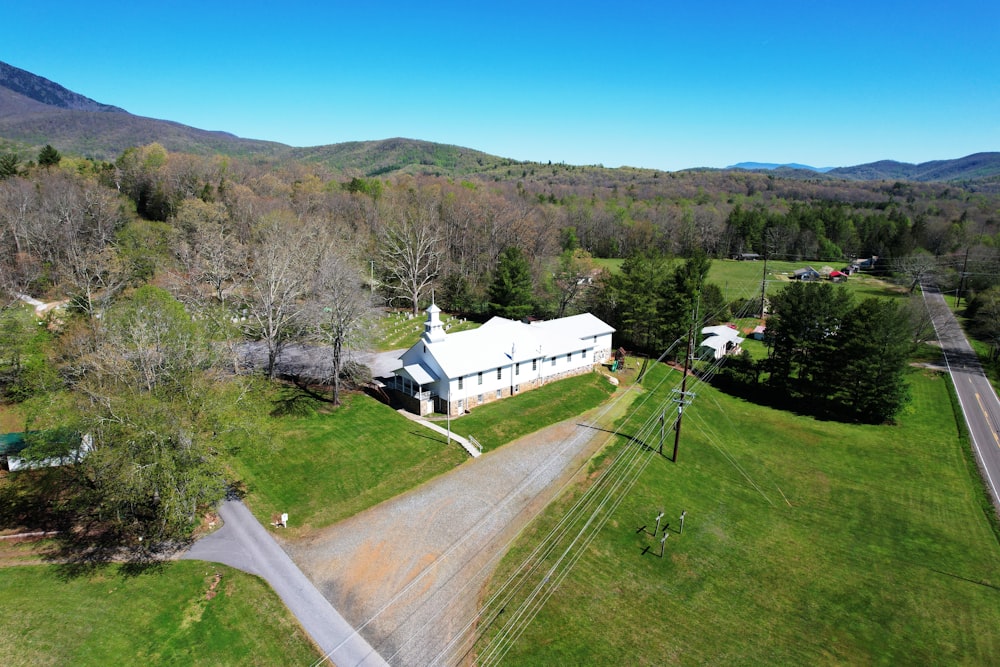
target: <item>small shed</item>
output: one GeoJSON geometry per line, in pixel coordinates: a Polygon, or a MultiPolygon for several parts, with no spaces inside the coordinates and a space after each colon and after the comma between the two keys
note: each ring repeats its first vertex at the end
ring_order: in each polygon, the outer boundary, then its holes
{"type": "Polygon", "coordinates": [[[828,275],[828,279],[833,282],[846,282],[847,278],[848,278],[847,274],[836,270],[832,270],[828,275]]]}
{"type": "Polygon", "coordinates": [[[810,266],[809,266],[794,270],[792,277],[794,280],[811,281],[819,280],[821,277],[820,273],[810,266]]]}

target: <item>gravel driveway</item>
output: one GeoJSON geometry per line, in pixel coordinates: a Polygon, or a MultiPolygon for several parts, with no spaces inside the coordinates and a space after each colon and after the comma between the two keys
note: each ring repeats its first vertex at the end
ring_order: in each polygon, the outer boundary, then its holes
{"type": "Polygon", "coordinates": [[[424,485],[311,536],[283,544],[284,549],[322,593],[391,665],[429,665],[438,660],[454,663],[456,653],[441,654],[453,641],[467,649],[468,626],[476,613],[481,590],[508,543],[608,439],[609,435],[573,421],[552,426],[488,453],[424,485]]]}

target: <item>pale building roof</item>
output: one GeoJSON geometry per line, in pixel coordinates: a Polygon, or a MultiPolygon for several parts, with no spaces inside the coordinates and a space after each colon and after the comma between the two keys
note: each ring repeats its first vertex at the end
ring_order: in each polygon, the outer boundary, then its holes
{"type": "Polygon", "coordinates": [[[429,368],[422,364],[408,364],[394,372],[408,377],[419,385],[424,385],[433,383],[438,379],[429,368]]]}
{"type": "Polygon", "coordinates": [[[717,337],[726,340],[741,340],[739,337],[739,333],[736,329],[726,325],[704,326],[701,331],[702,334],[711,337],[717,337]]]}
{"type": "Polygon", "coordinates": [[[577,352],[594,347],[590,339],[595,335],[612,333],[614,329],[588,313],[586,317],[576,316],[529,325],[521,322],[495,316],[477,329],[462,332],[450,333],[442,341],[417,343],[426,346],[427,353],[433,356],[447,377],[453,378],[512,364],[528,362],[537,358],[548,358],[577,352]],[[566,325],[563,320],[574,320],[566,325]]]}
{"type": "Polygon", "coordinates": [[[552,320],[535,322],[530,326],[544,329],[560,336],[571,337],[579,339],[591,338],[595,336],[614,333],[615,329],[589,312],[552,320]]]}

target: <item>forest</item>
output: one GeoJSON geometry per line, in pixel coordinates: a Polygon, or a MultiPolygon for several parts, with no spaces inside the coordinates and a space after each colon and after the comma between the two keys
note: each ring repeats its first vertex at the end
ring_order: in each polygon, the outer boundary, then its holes
{"type": "MultiPolygon", "coordinates": [[[[199,508],[221,497],[226,482],[217,460],[221,432],[255,429],[252,417],[232,410],[253,383],[278,377],[277,359],[285,346],[302,343],[322,349],[326,361],[308,377],[337,405],[343,382],[353,386],[366,380],[352,356],[365,348],[370,321],[389,308],[417,313],[434,299],[444,310],[477,319],[493,316],[550,318],[590,310],[618,328],[621,344],[655,357],[686,330],[695,293],[717,313],[743,312],[747,304],[725,304],[718,288],[704,282],[708,262],[750,252],[772,259],[835,263],[877,256],[874,270],[913,288],[930,277],[964,298],[978,335],[1000,342],[997,195],[971,191],[958,184],[785,179],[759,172],[617,170],[611,182],[596,177],[605,170],[558,165],[507,165],[503,172],[459,178],[427,175],[345,173],[300,160],[279,165],[234,157],[189,155],[151,144],[128,149],[112,163],[62,155],[47,145],[34,162],[0,154],[0,393],[28,414],[27,433],[51,433],[56,427],[93,436],[94,451],[74,473],[79,494],[69,501],[73,516],[101,524],[102,545],[140,535],[165,543],[188,535],[199,508]],[[22,296],[65,306],[48,312],[41,327],[18,304],[22,296]],[[625,260],[619,273],[606,270],[607,259],[625,260]]],[[[778,324],[816,315],[808,304],[822,303],[850,345],[860,345],[862,324],[878,320],[892,337],[896,311],[792,291],[774,306],[778,324]]],[[[820,370],[837,371],[821,339],[812,360],[801,357],[803,346],[792,333],[772,350],[771,381],[806,399],[818,397],[820,370]]],[[[40,436],[31,450],[41,459],[60,446],[40,436]]],[[[889,418],[898,405],[888,402],[877,416],[889,418]]],[[[838,398],[849,413],[854,398],[838,398]]]]}

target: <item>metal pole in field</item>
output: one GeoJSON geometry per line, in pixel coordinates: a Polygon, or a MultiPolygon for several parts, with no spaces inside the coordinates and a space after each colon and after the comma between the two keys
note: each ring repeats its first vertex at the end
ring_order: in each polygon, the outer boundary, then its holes
{"type": "Polygon", "coordinates": [[[660,522],[663,516],[664,516],[664,512],[661,510],[659,514],[657,515],[656,520],[656,527],[653,534],[654,536],[658,533],[660,525],[660,522]]]}
{"type": "Polygon", "coordinates": [[[686,510],[681,512],[680,519],[680,527],[679,532],[681,533],[683,532],[683,528],[686,515],[686,510]]]}
{"type": "Polygon", "coordinates": [[[765,241],[764,252],[763,271],[761,283],[761,305],[760,316],[761,320],[765,320],[766,311],[765,307],[766,299],[766,283],[768,252],[768,246],[765,241]]]}
{"type": "Polygon", "coordinates": [[[672,461],[676,464],[677,460],[683,412],[684,400],[686,396],[686,389],[687,379],[691,364],[694,329],[694,322],[692,319],[687,343],[687,347],[680,394],[681,394],[680,401],[678,405],[678,414],[677,421],[675,425],[675,436],[672,461]]]}
{"type": "Polygon", "coordinates": [[[663,537],[660,542],[660,546],[661,546],[659,557],[661,557],[662,558],[664,554],[665,542],[669,536],[669,533],[665,533],[663,537]]]}
{"type": "Polygon", "coordinates": [[[660,429],[660,433],[658,453],[662,455],[664,439],[665,412],[661,412],[659,419],[660,429]]]}

